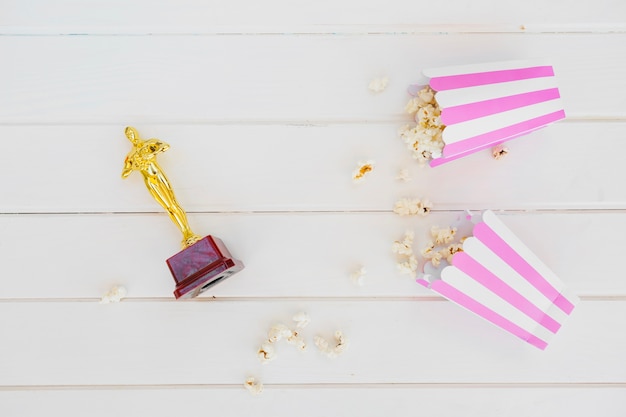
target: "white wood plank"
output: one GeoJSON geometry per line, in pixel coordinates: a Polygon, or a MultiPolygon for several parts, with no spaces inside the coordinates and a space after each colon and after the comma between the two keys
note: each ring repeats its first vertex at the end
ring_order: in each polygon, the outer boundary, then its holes
{"type": "MultiPolygon", "coordinates": [[[[235,258],[242,259],[247,269],[206,292],[202,297],[431,297],[436,295],[417,284],[407,276],[398,274],[391,248],[393,241],[401,238],[407,229],[416,231],[415,249],[417,253],[425,246],[431,225],[445,226],[452,223],[460,213],[434,213],[426,219],[405,219],[390,213],[370,214],[279,214],[193,215],[189,218],[198,233],[215,235],[223,239],[235,258]],[[354,285],[349,276],[360,265],[365,266],[368,272],[361,287],[354,285]]],[[[4,280],[0,290],[0,298],[99,298],[114,285],[125,285],[131,298],[162,297],[173,300],[174,282],[164,261],[179,250],[179,232],[165,215],[70,215],[48,216],[0,216],[0,263],[4,280]]],[[[618,264],[624,250],[623,239],[618,231],[626,228],[626,216],[622,213],[502,214],[501,219],[546,263],[567,286],[580,296],[626,296],[626,281],[618,264]]]]}
{"type": "MultiPolygon", "coordinates": [[[[626,166],[621,161],[626,149],[626,123],[563,123],[556,124],[509,143],[511,154],[497,162],[487,150],[440,167],[419,167],[397,134],[397,124],[309,126],[258,125],[249,126],[136,125],[144,137],[157,137],[171,144],[171,149],[159,158],[184,208],[189,211],[328,211],[365,210],[390,211],[397,199],[407,196],[428,197],[438,209],[568,209],[573,208],[626,209],[626,190],[619,179],[626,178],[626,166]],[[362,184],[353,184],[351,175],[359,160],[375,160],[376,168],[362,184]],[[396,180],[399,168],[410,168],[411,181],[403,183],[396,180]],[[591,147],[593,137],[602,138],[602,148],[591,147]]],[[[161,208],[149,195],[138,172],[123,181],[120,176],[124,158],[130,148],[122,124],[89,126],[0,126],[0,137],[4,138],[0,167],[1,188],[0,213],[71,212],[162,212],[161,208]]]]}
{"type": "Polygon", "coordinates": [[[272,0],[257,4],[242,0],[217,0],[205,1],[191,0],[147,1],[99,0],[86,3],[67,0],[50,3],[42,0],[25,2],[10,0],[3,2],[0,15],[0,30],[4,33],[32,34],[37,33],[134,33],[228,33],[251,32],[257,33],[306,32],[363,32],[369,30],[452,31],[457,30],[478,31],[605,30],[619,30],[624,28],[625,3],[614,0],[601,0],[595,3],[533,0],[522,3],[510,1],[484,0],[470,4],[461,0],[449,1],[435,4],[404,0],[359,2],[322,0],[312,3],[294,3],[282,0],[272,0]]]}
{"type": "Polygon", "coordinates": [[[249,375],[255,375],[268,384],[355,383],[625,383],[626,375],[623,353],[626,349],[626,336],[622,330],[626,322],[626,301],[582,301],[546,351],[539,350],[447,301],[369,301],[217,302],[126,302],[104,305],[93,302],[0,302],[0,333],[4,336],[0,348],[0,386],[72,385],[221,384],[239,384],[249,375]],[[262,365],[255,355],[270,326],[278,322],[286,322],[301,309],[310,313],[313,322],[300,333],[311,344],[309,351],[301,352],[286,344],[277,345],[277,359],[262,365]],[[330,338],[336,329],[341,329],[349,341],[348,350],[340,357],[331,359],[316,352],[311,340],[317,333],[330,338]]]}
{"type": "Polygon", "coordinates": [[[626,102],[622,96],[612,92],[626,90],[623,74],[626,64],[626,33],[565,35],[561,34],[522,36],[511,34],[474,34],[338,36],[138,36],[0,37],[0,54],[7,65],[0,65],[0,123],[115,123],[212,122],[249,120],[308,121],[354,121],[399,120],[403,118],[407,85],[420,81],[422,69],[436,66],[549,56],[555,67],[566,112],[570,118],[625,118],[626,102]],[[387,75],[391,81],[385,93],[377,95],[367,89],[371,78],[387,75]]]}
{"type": "Polygon", "coordinates": [[[296,412],[299,416],[342,415],[377,417],[383,415],[412,415],[419,414],[455,417],[459,416],[510,417],[565,415],[572,417],[586,417],[590,415],[601,415],[605,417],[621,417],[626,406],[625,388],[468,388],[357,388],[315,387],[295,388],[266,386],[264,392],[258,397],[250,396],[242,387],[222,388],[201,388],[106,390],[0,391],[0,411],[5,416],[33,417],[49,414],[51,410],[63,410],[63,415],[68,417],[88,415],[94,417],[149,415],[153,417],[166,417],[204,413],[208,410],[218,410],[221,417],[249,415],[291,416],[296,412]]]}

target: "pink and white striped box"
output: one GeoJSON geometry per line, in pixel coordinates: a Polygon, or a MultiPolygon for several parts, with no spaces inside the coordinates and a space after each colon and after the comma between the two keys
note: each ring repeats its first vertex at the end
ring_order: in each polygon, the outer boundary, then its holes
{"type": "Polygon", "coordinates": [[[491,210],[478,215],[467,215],[458,226],[458,233],[468,237],[463,242],[463,251],[454,254],[451,265],[444,260],[437,268],[428,261],[424,267],[424,273],[417,278],[418,283],[436,292],[538,348],[543,350],[571,313],[578,299],[540,259],[526,246],[500,221],[491,210]]]}
{"type": "Polygon", "coordinates": [[[434,167],[453,160],[526,134],[566,117],[564,111],[552,66],[543,61],[532,61],[511,61],[438,68],[424,70],[423,74],[430,79],[430,87],[437,92],[436,99],[441,109],[441,122],[446,126],[443,132],[444,147],[442,156],[432,160],[430,165],[434,167]]]}

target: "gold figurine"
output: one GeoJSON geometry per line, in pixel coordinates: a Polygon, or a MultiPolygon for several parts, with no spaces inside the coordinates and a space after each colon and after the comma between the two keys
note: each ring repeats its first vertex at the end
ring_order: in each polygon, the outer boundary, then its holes
{"type": "Polygon", "coordinates": [[[132,127],[126,127],[125,132],[126,136],[133,146],[132,150],[126,156],[122,173],[123,179],[129,176],[131,172],[135,170],[141,172],[144,182],[150,193],[154,198],[167,212],[169,216],[183,234],[182,247],[186,248],[201,239],[201,237],[193,233],[188,223],[187,217],[185,212],[175,198],[174,192],[164,172],[157,162],[157,155],[168,150],[170,145],[157,139],[142,140],[139,135],[136,129],[132,127]]]}

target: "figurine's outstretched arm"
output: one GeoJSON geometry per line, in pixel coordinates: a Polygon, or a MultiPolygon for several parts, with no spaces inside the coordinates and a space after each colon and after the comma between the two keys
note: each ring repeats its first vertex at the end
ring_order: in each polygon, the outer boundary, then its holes
{"type": "Polygon", "coordinates": [[[122,179],[124,179],[129,176],[132,171],[132,163],[130,159],[128,157],[125,161],[125,164],[121,175],[122,177],[122,179]]]}

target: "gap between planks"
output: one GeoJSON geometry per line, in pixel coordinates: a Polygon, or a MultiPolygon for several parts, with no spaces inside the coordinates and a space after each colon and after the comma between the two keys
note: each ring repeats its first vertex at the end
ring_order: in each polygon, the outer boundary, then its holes
{"type": "MultiPolygon", "coordinates": [[[[315,383],[293,384],[264,384],[264,388],[269,389],[390,389],[431,389],[435,388],[462,389],[509,389],[513,388],[522,389],[557,389],[568,388],[572,389],[607,388],[626,388],[626,382],[575,382],[573,383],[315,383]]],[[[199,390],[214,389],[235,389],[239,390],[243,388],[243,384],[199,384],[161,385],[156,384],[152,385],[17,385],[0,386],[0,391],[48,391],[79,390],[83,391],[94,390],[162,390],[195,389],[199,390]]]]}
{"type": "MultiPolygon", "coordinates": [[[[201,214],[244,215],[320,215],[380,214],[385,215],[392,214],[394,210],[387,210],[254,210],[240,211],[236,210],[228,211],[200,211],[186,210],[186,214],[201,214]]],[[[626,214],[626,207],[616,207],[614,208],[547,208],[525,209],[501,209],[491,210],[498,214],[621,214],[626,214]]],[[[67,211],[52,212],[48,211],[44,212],[0,212],[0,216],[65,216],[69,215],[86,216],[119,215],[166,215],[161,211],[156,210],[154,211],[97,211],[91,212],[79,211],[75,212],[67,211]]],[[[462,213],[468,211],[464,209],[432,209],[431,213],[462,213]]],[[[469,211],[482,211],[479,209],[469,209],[469,211]]]]}
{"type": "MultiPolygon", "coordinates": [[[[396,118],[339,120],[325,119],[300,120],[278,119],[235,119],[213,120],[209,121],[201,119],[174,119],[144,120],[142,124],[146,126],[152,125],[169,126],[177,125],[198,126],[271,126],[294,127],[321,127],[367,125],[396,125],[400,126],[407,123],[407,118],[403,115],[396,118]]],[[[84,118],[80,121],[67,121],[63,120],[55,121],[29,121],[25,122],[13,121],[0,121],[0,127],[22,127],[29,126],[52,127],[61,126],[65,127],[82,126],[96,127],[101,126],[113,126],[128,125],[128,120],[96,119],[89,120],[84,118]]],[[[557,123],[562,124],[585,123],[626,123],[626,116],[608,116],[604,117],[590,116],[569,116],[565,119],[557,123]]]]}
{"type": "MultiPolygon", "coordinates": [[[[345,302],[447,302],[448,300],[440,296],[408,296],[404,297],[398,296],[352,296],[348,297],[308,296],[299,297],[295,296],[259,297],[252,296],[232,297],[227,296],[223,297],[210,296],[212,297],[199,297],[192,300],[187,300],[179,301],[170,297],[127,297],[123,299],[122,303],[148,303],[156,302],[161,303],[165,302],[186,303],[227,302],[345,302]]],[[[0,303],[99,303],[101,299],[92,297],[82,298],[21,298],[0,298],[0,303]]],[[[581,301],[594,302],[622,302],[626,301],[626,294],[624,295],[578,295],[581,301]]]]}
{"type": "Polygon", "coordinates": [[[277,29],[275,25],[266,28],[262,27],[251,27],[247,30],[232,31],[216,28],[214,32],[202,32],[198,29],[191,28],[188,32],[181,31],[161,32],[149,30],[139,31],[116,31],[114,26],[109,33],[105,28],[98,32],[92,28],[77,28],[63,31],[59,30],[52,33],[45,33],[46,28],[35,27],[5,26],[0,33],[1,37],[71,37],[80,36],[103,37],[115,37],[122,36],[145,37],[188,36],[199,37],[246,36],[264,36],[271,37],[326,36],[347,37],[370,36],[461,35],[483,35],[488,34],[499,35],[521,35],[525,36],[540,35],[589,35],[622,34],[626,33],[626,24],[611,24],[593,27],[570,25],[496,25],[492,26],[484,25],[469,26],[444,24],[440,25],[360,25],[326,25],[284,26],[277,29]]]}

